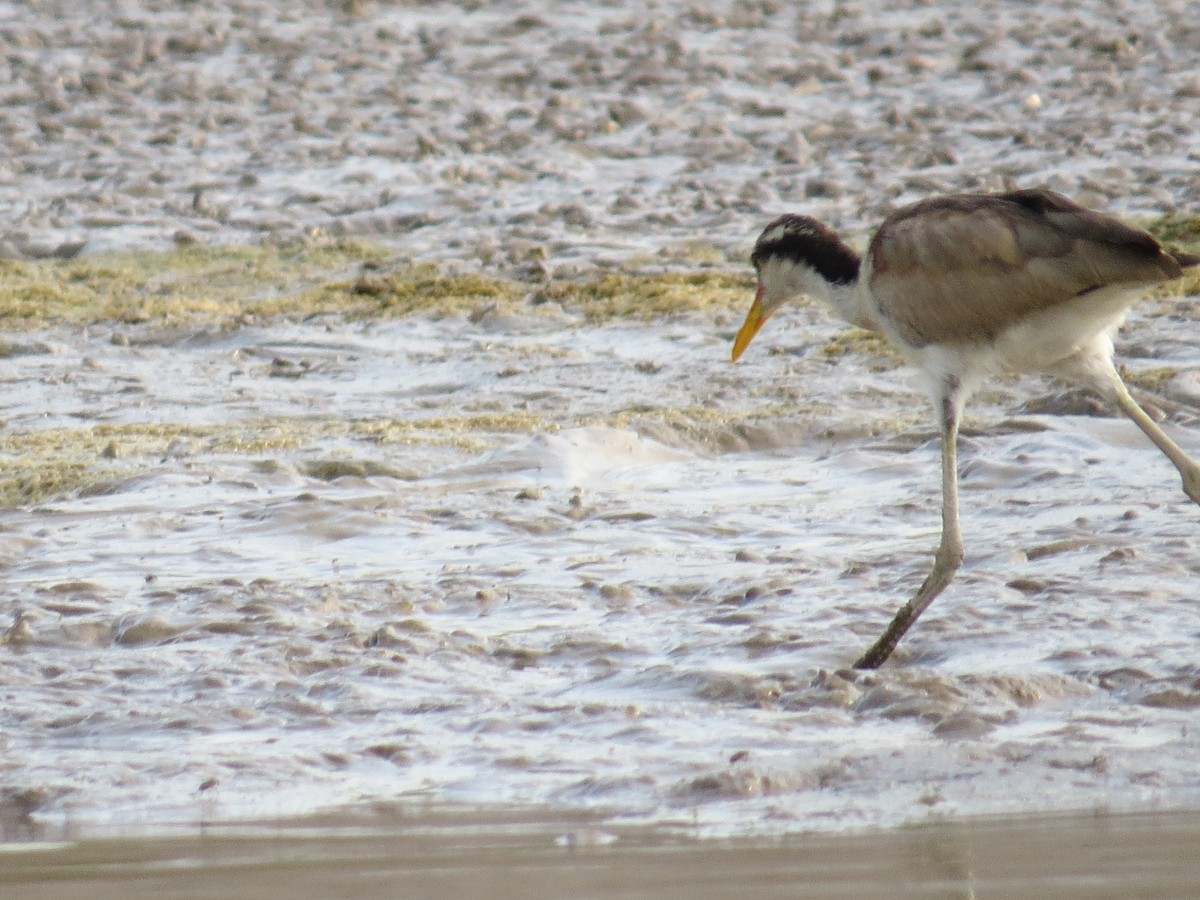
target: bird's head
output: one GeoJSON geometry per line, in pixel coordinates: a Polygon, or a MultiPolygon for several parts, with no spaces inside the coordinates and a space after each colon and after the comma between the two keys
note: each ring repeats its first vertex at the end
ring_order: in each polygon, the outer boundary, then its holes
{"type": "Polygon", "coordinates": [[[831,228],[810,217],[789,214],[774,220],[761,233],[751,254],[751,261],[757,272],[757,289],[755,299],[735,339],[732,355],[734,362],[738,359],[769,317],[787,302],[803,295],[816,296],[826,301],[835,287],[852,285],[857,281],[860,265],[859,255],[845,244],[831,228]]]}

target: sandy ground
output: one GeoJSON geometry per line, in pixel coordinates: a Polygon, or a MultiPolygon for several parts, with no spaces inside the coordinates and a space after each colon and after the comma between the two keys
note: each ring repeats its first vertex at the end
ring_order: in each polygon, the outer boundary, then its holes
{"type": "Polygon", "coordinates": [[[1083,816],[950,822],[855,836],[796,836],[769,840],[691,841],[668,829],[632,829],[543,812],[423,811],[419,806],[269,825],[223,828],[137,840],[114,838],[73,845],[8,848],[0,874],[0,890],[23,900],[169,900],[233,900],[248,897],[285,900],[410,897],[431,900],[548,898],[714,900],[736,896],[764,900],[874,900],[969,900],[1004,897],[1008,900],[1118,900],[1194,896],[1200,887],[1195,855],[1200,823],[1194,815],[1083,816]]]}

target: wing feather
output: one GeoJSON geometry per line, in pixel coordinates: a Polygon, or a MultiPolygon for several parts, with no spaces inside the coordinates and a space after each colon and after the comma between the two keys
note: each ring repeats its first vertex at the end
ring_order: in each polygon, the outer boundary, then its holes
{"type": "Polygon", "coordinates": [[[912,205],[891,216],[877,232],[868,251],[871,261],[871,290],[885,318],[905,342],[918,347],[933,343],[966,343],[989,339],[1028,316],[1103,287],[1150,285],[1180,277],[1180,265],[1152,236],[1048,191],[1020,191],[1007,194],[944,196],[912,205]]]}

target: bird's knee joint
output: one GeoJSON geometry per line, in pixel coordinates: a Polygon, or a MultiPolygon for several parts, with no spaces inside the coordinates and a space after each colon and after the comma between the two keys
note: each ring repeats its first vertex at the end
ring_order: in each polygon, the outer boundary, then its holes
{"type": "Polygon", "coordinates": [[[960,544],[941,545],[937,551],[935,561],[938,567],[952,571],[957,570],[962,564],[964,557],[964,547],[960,544]]]}

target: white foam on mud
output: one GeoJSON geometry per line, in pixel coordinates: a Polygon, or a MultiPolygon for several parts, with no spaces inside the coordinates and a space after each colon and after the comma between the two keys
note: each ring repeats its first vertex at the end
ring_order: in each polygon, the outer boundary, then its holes
{"type": "MultiPolygon", "coordinates": [[[[11,393],[8,430],[81,429],[170,421],[294,434],[296,441],[250,453],[222,443],[220,429],[156,443],[118,433],[110,488],[5,512],[0,544],[7,561],[0,610],[6,624],[3,787],[40,800],[40,817],[125,824],[301,812],[315,807],[420,794],[446,800],[580,804],[651,822],[685,820],[710,833],[846,828],[1008,810],[1181,805],[1196,800],[1194,617],[1195,515],[1171,469],[1128,423],[1082,417],[1004,416],[1042,388],[1036,382],[996,383],[974,404],[961,456],[965,567],[881,672],[846,670],[922,577],[938,535],[938,456],[925,409],[908,376],[876,357],[822,353],[839,328],[812,308],[779,317],[743,362],[728,364],[728,333],[700,315],[680,322],[583,326],[566,319],[512,324],[517,338],[499,341],[483,321],[281,324],[205,341],[123,344],[105,333],[40,336],[52,351],[0,360],[0,379],[30,390],[11,393]],[[299,379],[272,376],[278,357],[314,362],[299,379]]],[[[1172,340],[1167,319],[1141,319],[1130,337],[1145,348],[1172,340]]],[[[1189,429],[1169,426],[1186,446],[1189,429]]]]}

